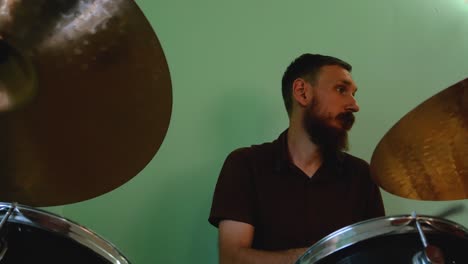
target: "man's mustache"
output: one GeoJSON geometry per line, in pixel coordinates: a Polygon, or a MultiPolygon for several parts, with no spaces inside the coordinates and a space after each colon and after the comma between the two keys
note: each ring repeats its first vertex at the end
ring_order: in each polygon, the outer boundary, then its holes
{"type": "Polygon", "coordinates": [[[355,117],[353,113],[354,112],[344,112],[337,115],[336,118],[342,125],[345,130],[350,130],[353,125],[355,121],[355,117]]]}

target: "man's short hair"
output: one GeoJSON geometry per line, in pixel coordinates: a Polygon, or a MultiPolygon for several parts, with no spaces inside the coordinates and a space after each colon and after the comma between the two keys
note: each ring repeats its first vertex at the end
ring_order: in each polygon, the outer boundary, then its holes
{"type": "Polygon", "coordinates": [[[324,66],[333,65],[337,65],[351,72],[352,66],[348,63],[344,61],[334,57],[317,54],[311,54],[307,53],[302,55],[297,58],[289,65],[284,73],[282,80],[282,94],[284,103],[289,116],[292,110],[292,85],[294,81],[298,78],[302,78],[306,79],[309,83],[314,84],[317,79],[320,69],[324,66]]]}

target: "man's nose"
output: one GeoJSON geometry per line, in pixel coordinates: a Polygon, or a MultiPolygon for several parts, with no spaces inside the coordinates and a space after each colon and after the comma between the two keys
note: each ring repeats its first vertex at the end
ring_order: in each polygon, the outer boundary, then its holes
{"type": "Polygon", "coordinates": [[[359,104],[358,106],[357,101],[355,97],[351,95],[350,100],[347,105],[346,108],[347,111],[356,112],[358,112],[360,109],[359,104]]]}

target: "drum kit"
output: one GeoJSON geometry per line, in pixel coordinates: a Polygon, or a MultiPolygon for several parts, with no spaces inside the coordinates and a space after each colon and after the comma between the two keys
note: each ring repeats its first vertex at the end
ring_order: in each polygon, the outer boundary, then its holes
{"type": "MultiPolygon", "coordinates": [[[[37,261],[51,263],[130,263],[116,247],[89,229],[62,217],[46,212],[34,207],[63,205],[97,197],[122,185],[136,175],[153,157],[161,145],[168,128],[172,105],[171,83],[167,64],[160,44],[151,26],[133,0],[38,0],[34,1],[0,0],[0,190],[0,231],[0,263],[27,263],[37,261]]],[[[434,201],[468,199],[468,78],[430,98],[406,115],[383,137],[374,152],[371,162],[371,174],[376,183],[386,191],[407,198],[434,201]]],[[[312,246],[296,263],[302,264],[320,263],[468,263],[468,229],[443,217],[413,215],[390,216],[367,220],[336,231],[312,246]]]]}
{"type": "Polygon", "coordinates": [[[62,217],[33,208],[69,204],[93,198],[117,188],[139,173],[155,155],[167,133],[172,107],[172,90],[168,66],[160,44],[151,26],[133,0],[38,0],[32,1],[0,0],[0,202],[0,247],[0,263],[130,263],[112,244],[90,230],[62,217]]]}

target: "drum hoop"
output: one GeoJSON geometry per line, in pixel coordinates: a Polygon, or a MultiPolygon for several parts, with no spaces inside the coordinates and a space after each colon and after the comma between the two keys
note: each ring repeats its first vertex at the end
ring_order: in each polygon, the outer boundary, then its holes
{"type": "MultiPolygon", "coordinates": [[[[63,217],[62,216],[39,209],[30,207],[25,205],[16,205],[16,208],[11,216],[9,217],[8,222],[12,222],[26,225],[48,231],[59,234],[72,240],[89,249],[114,264],[128,264],[130,263],[127,258],[123,256],[119,250],[111,243],[93,231],[77,223],[63,217]],[[39,224],[34,220],[44,220],[44,223],[39,224]],[[50,219],[55,219],[54,223],[50,225],[50,219]]],[[[0,202],[0,212],[8,210],[12,205],[9,203],[0,202]]]]}
{"type": "MultiPolygon", "coordinates": [[[[397,215],[395,216],[385,216],[362,221],[340,229],[326,236],[310,247],[296,262],[296,264],[303,264],[314,263],[328,256],[337,251],[368,239],[388,235],[399,234],[411,232],[417,232],[416,226],[410,224],[415,219],[410,215],[397,215]]],[[[424,215],[417,215],[418,221],[424,224],[425,231],[450,233],[468,240],[468,229],[452,221],[435,217],[424,215]]]]}

